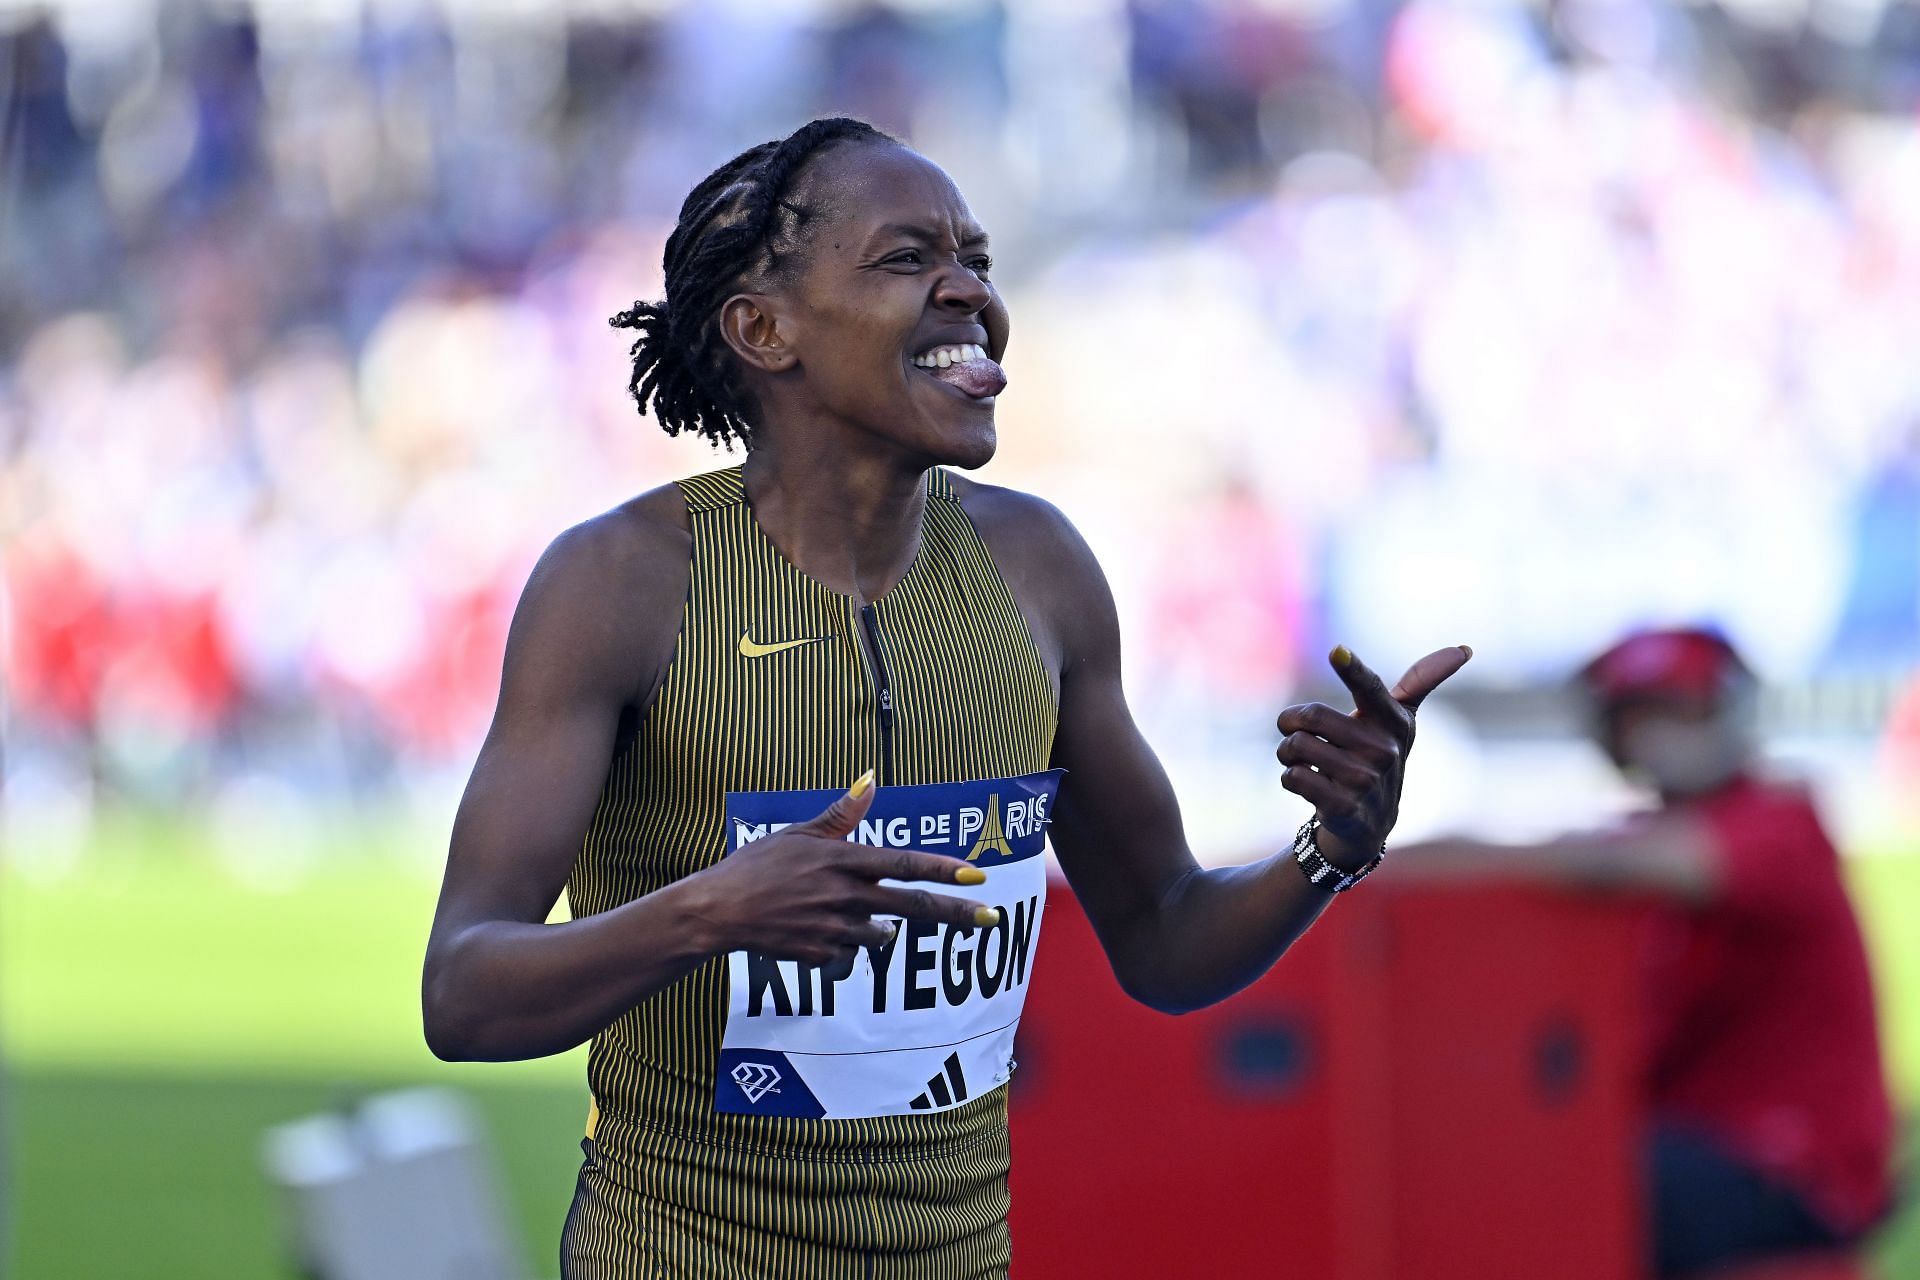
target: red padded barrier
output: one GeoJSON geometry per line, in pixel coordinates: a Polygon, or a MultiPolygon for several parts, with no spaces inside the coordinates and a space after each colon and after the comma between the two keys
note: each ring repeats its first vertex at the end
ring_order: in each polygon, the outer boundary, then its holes
{"type": "Polygon", "coordinates": [[[1639,1237],[1632,1095],[1637,918],[1631,911],[1520,888],[1404,889],[1379,880],[1336,904],[1269,976],[1224,1004],[1175,1019],[1136,1005],[1119,991],[1079,904],[1055,881],[1016,1055],[1013,1190],[1015,1276],[1280,1276],[1325,1280],[1638,1280],[1639,1237]]]}

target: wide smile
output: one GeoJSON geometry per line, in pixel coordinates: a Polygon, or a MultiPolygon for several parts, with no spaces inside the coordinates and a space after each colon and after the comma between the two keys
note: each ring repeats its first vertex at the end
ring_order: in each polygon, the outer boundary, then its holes
{"type": "Polygon", "coordinates": [[[909,363],[915,372],[936,384],[946,393],[972,405],[992,406],[1007,380],[1004,372],[980,344],[962,343],[937,346],[910,358],[909,363]]]}

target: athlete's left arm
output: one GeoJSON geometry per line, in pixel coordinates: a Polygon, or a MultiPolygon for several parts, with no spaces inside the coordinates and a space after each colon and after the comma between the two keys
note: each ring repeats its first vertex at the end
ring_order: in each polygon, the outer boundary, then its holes
{"type": "MultiPolygon", "coordinates": [[[[1161,764],[1134,722],[1122,688],[1119,624],[1110,589],[1090,548],[1061,513],[1036,499],[1002,490],[980,504],[998,513],[989,542],[1029,617],[1038,622],[1036,640],[1058,658],[1060,674],[1059,722],[1051,763],[1068,770],[1048,833],[1060,864],[1087,913],[1122,987],[1137,1000],[1163,1011],[1180,1013],[1219,1001],[1258,979],[1317,917],[1333,895],[1310,884],[1291,858],[1289,833],[1275,833],[1283,852],[1247,866],[1199,868],[1186,841],[1177,797],[1161,764]]],[[[1334,865],[1351,870],[1367,862],[1394,823],[1416,705],[1471,656],[1463,647],[1448,647],[1417,662],[1393,689],[1342,647],[1332,661],[1359,706],[1350,714],[1319,703],[1290,707],[1281,713],[1283,785],[1313,802],[1323,821],[1319,847],[1334,865]]]]}

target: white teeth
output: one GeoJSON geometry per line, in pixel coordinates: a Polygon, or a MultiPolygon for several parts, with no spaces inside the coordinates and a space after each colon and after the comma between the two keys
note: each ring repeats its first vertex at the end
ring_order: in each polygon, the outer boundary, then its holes
{"type": "Polygon", "coordinates": [[[946,368],[952,365],[987,358],[987,351],[978,344],[960,344],[954,346],[942,347],[919,356],[914,357],[912,363],[922,368],[946,368]]]}

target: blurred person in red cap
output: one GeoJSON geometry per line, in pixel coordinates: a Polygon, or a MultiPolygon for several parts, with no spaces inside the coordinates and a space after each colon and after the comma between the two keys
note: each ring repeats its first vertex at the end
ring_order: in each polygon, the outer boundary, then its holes
{"type": "Polygon", "coordinates": [[[1487,874],[1534,878],[1593,892],[1641,894],[1653,898],[1647,949],[1648,1034],[1645,1084],[1650,1126],[1645,1145],[1651,1262],[1660,1277],[1692,1276],[1729,1263],[1846,1246],[1868,1232],[1890,1209],[1894,1126],[1883,1072],[1867,956],[1833,845],[1805,787],[1763,776],[1757,767],[1756,679],[1729,641],[1709,628],[1635,630],[1586,664],[1577,675],[1595,736],[1616,768],[1657,795],[1657,804],[1609,829],[1523,846],[1453,838],[1405,846],[1397,860],[1400,878],[1487,874]]]}

